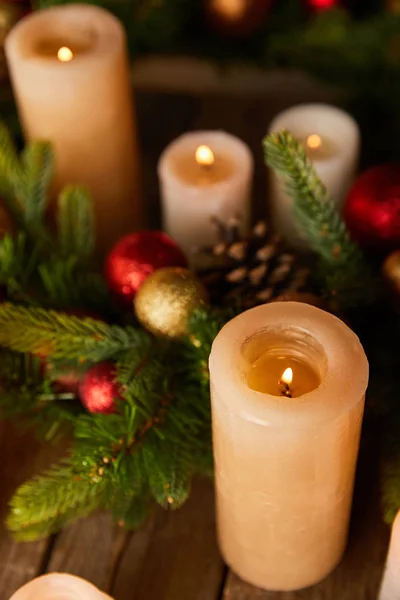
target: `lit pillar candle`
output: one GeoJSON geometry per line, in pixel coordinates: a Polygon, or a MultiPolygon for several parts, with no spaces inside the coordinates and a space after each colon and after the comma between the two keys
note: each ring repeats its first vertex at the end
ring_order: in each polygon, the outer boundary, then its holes
{"type": "Polygon", "coordinates": [[[213,221],[213,217],[225,222],[232,217],[237,217],[243,232],[248,229],[250,218],[250,204],[253,169],[253,160],[249,148],[239,139],[229,134],[218,131],[201,131],[184,134],[169,145],[161,156],[159,164],[159,173],[163,211],[164,228],[177,242],[188,255],[198,246],[217,242],[217,229],[213,221]]]}
{"type": "Polygon", "coordinates": [[[111,597],[103,593],[94,586],[85,580],[81,578],[67,574],[56,573],[53,573],[36,578],[19,589],[9,600],[75,600],[79,599],[86,600],[112,600],[111,597]]]}
{"type": "Polygon", "coordinates": [[[391,537],[384,575],[379,596],[379,600],[400,600],[400,511],[397,515],[392,527],[391,537]]]}
{"type": "MultiPolygon", "coordinates": [[[[349,114],[333,106],[321,104],[312,104],[295,106],[281,113],[275,118],[270,127],[270,132],[278,132],[282,130],[288,130],[302,142],[308,155],[313,161],[316,171],[340,210],[356,173],[359,158],[360,136],[358,125],[349,114]]],[[[293,202],[285,193],[283,184],[275,173],[271,171],[269,199],[272,220],[275,228],[291,246],[300,249],[305,248],[305,244],[297,228],[292,211],[293,202]]]]}
{"type": "Polygon", "coordinates": [[[26,138],[30,140],[43,139],[53,142],[56,154],[56,173],[54,187],[56,193],[66,184],[76,183],[83,184],[93,193],[99,251],[104,252],[123,235],[140,226],[140,208],[138,186],[138,163],[125,37],[122,25],[116,18],[102,8],[81,4],[70,4],[36,12],[24,18],[10,33],[6,42],[6,52],[20,117],[26,138]]]}
{"type": "Polygon", "coordinates": [[[243,313],[228,323],[217,336],[212,347],[210,366],[218,532],[221,551],[228,565],[246,581],[269,590],[295,590],[314,584],[326,576],[339,562],[346,544],[365,393],[368,377],[368,363],[357,336],[339,319],[310,305],[292,302],[266,304],[243,313]]]}

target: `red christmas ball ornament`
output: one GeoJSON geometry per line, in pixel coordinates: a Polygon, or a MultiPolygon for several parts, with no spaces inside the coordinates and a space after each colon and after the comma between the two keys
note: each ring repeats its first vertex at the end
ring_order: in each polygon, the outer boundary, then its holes
{"type": "Polygon", "coordinates": [[[329,10],[342,4],[339,0],[306,0],[307,8],[314,12],[318,12],[322,11],[329,10]]]}
{"type": "Polygon", "coordinates": [[[204,0],[204,10],[211,27],[218,32],[231,37],[240,38],[246,38],[263,26],[270,12],[272,0],[204,0]]]}
{"type": "Polygon", "coordinates": [[[93,366],[84,375],[79,387],[81,401],[89,412],[94,413],[110,414],[115,412],[116,402],[121,399],[120,387],[115,380],[116,372],[115,365],[109,362],[104,362],[93,366]]]}
{"type": "Polygon", "coordinates": [[[344,210],[344,218],[352,236],[361,246],[384,250],[388,250],[400,248],[400,164],[377,166],[362,174],[355,182],[347,198],[344,210]]]}
{"type": "Polygon", "coordinates": [[[163,232],[157,231],[145,231],[131,234],[121,239],[113,248],[106,259],[105,266],[105,276],[109,289],[124,306],[131,308],[133,300],[141,284],[155,271],[160,268],[173,266],[186,267],[187,261],[184,255],[175,242],[163,232]]]}

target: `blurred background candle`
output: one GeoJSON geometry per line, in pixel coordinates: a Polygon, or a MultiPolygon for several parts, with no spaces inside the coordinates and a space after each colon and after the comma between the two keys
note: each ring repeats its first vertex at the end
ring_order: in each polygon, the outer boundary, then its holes
{"type": "Polygon", "coordinates": [[[314,584],[326,576],[339,563],[346,544],[365,393],[368,377],[368,363],[357,336],[339,319],[310,305],[292,302],[282,302],[263,305],[241,314],[226,325],[214,341],[210,358],[210,366],[218,532],[221,551],[228,565],[246,581],[269,590],[295,590],[314,584]]]}
{"type": "Polygon", "coordinates": [[[104,253],[123,235],[141,226],[141,212],[138,182],[138,161],[132,99],[123,27],[117,19],[102,8],[81,4],[70,4],[36,12],[26,17],[16,25],[7,38],[6,50],[14,91],[25,136],[28,140],[45,139],[54,143],[56,154],[55,194],[66,184],[75,183],[84,184],[93,194],[96,218],[99,252],[104,253]]]}
{"type": "Polygon", "coordinates": [[[384,575],[379,596],[379,600],[400,600],[400,511],[396,517],[392,527],[391,537],[384,575]]]}
{"type": "Polygon", "coordinates": [[[243,233],[247,230],[250,220],[251,187],[253,172],[253,159],[250,151],[246,144],[237,138],[227,133],[218,131],[200,131],[184,134],[169,145],[161,156],[158,166],[161,189],[164,229],[181,247],[189,256],[196,247],[205,244],[214,244],[217,240],[217,229],[212,221],[215,217],[225,222],[232,217],[237,217],[243,233]]]}
{"type": "MultiPolygon", "coordinates": [[[[360,132],[357,124],[349,114],[333,106],[322,104],[306,104],[293,107],[279,114],[270,125],[270,132],[278,132],[282,130],[289,130],[302,142],[308,155],[313,161],[317,172],[340,209],[353,181],[358,165],[360,141],[360,132]]],[[[277,175],[270,171],[269,202],[272,220],[276,230],[281,233],[290,246],[301,250],[306,247],[296,226],[292,212],[292,200],[288,198],[277,175]]]]}

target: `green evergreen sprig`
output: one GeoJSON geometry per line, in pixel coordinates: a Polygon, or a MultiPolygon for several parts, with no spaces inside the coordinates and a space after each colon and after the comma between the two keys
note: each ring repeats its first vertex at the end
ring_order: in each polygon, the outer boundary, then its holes
{"type": "MultiPolygon", "coordinates": [[[[155,502],[166,508],[178,508],[189,496],[192,476],[196,473],[210,472],[211,464],[210,411],[208,390],[196,384],[195,377],[205,377],[201,370],[193,373],[192,344],[172,346],[163,342],[152,341],[146,336],[142,346],[134,345],[121,354],[118,364],[118,379],[124,396],[115,414],[109,415],[80,413],[74,417],[74,443],[70,450],[68,459],[22,486],[13,497],[8,525],[18,539],[25,540],[35,539],[56,531],[60,527],[100,507],[109,509],[117,522],[122,522],[128,528],[139,526],[155,502]]],[[[213,318],[207,319],[204,312],[198,314],[192,325],[196,339],[210,339],[217,321],[213,318]]]]}
{"type": "Polygon", "coordinates": [[[327,293],[345,308],[352,306],[372,302],[375,298],[375,282],[359,248],[351,239],[345,224],[334,201],[329,195],[324,185],[316,173],[313,163],[307,156],[303,145],[288,131],[269,134],[263,141],[266,164],[274,169],[283,183],[286,192],[293,201],[293,215],[300,232],[320,260],[320,274],[323,279],[327,293]]]}
{"type": "Polygon", "coordinates": [[[51,356],[54,360],[61,359],[69,362],[75,361],[79,364],[85,363],[89,364],[116,357],[123,352],[132,348],[146,348],[148,341],[148,335],[145,331],[131,327],[121,327],[90,318],[81,318],[52,310],[46,310],[41,308],[21,306],[3,302],[0,306],[0,345],[17,352],[32,353],[41,356],[51,356]]]}

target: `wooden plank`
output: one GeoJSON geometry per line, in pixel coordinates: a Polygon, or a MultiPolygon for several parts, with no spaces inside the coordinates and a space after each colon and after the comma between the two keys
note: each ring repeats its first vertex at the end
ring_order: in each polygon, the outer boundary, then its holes
{"type": "Polygon", "coordinates": [[[139,91],[136,95],[136,104],[140,153],[142,160],[142,180],[145,211],[147,216],[147,226],[153,228],[159,228],[161,224],[161,209],[159,199],[159,187],[157,173],[157,165],[160,155],[169,143],[186,131],[191,129],[193,120],[198,111],[199,100],[185,95],[153,94],[139,91]]]}
{"type": "Polygon", "coordinates": [[[178,512],[168,512],[159,510],[144,530],[132,535],[117,571],[112,593],[117,600],[217,600],[224,573],[224,566],[217,547],[215,533],[214,498],[212,482],[203,479],[195,482],[191,498],[178,512]]]}
{"type": "Polygon", "coordinates": [[[46,572],[65,572],[85,578],[104,591],[108,591],[112,582],[115,566],[119,559],[120,554],[125,544],[126,532],[113,523],[109,514],[101,513],[97,513],[66,528],[59,534],[53,548],[46,572]]]}
{"type": "Polygon", "coordinates": [[[232,98],[236,96],[253,96],[267,98],[272,96],[287,97],[302,94],[308,97],[320,98],[324,101],[329,102],[339,93],[337,89],[312,78],[308,73],[293,69],[270,69],[262,68],[244,61],[227,61],[222,65],[216,61],[186,56],[172,56],[153,55],[136,59],[132,67],[132,80],[136,89],[158,93],[174,93],[217,96],[228,95],[232,98]]]}
{"type": "Polygon", "coordinates": [[[8,502],[15,489],[25,480],[49,464],[51,454],[54,453],[54,448],[40,446],[34,441],[32,436],[28,434],[23,435],[8,423],[1,422],[0,427],[0,454],[3,458],[1,474],[0,497],[0,515],[1,519],[0,532],[0,600],[7,600],[19,587],[37,575],[41,567],[48,545],[48,540],[42,540],[37,542],[18,544],[11,538],[3,523],[6,515],[8,502]]]}
{"type": "Polygon", "coordinates": [[[389,533],[389,528],[383,524],[379,504],[379,486],[372,482],[379,482],[378,466],[364,457],[358,480],[348,548],[341,564],[331,575],[318,585],[298,592],[276,593],[264,591],[254,587],[242,581],[233,573],[229,573],[222,600],[376,600],[378,592],[388,545],[389,533]]]}

